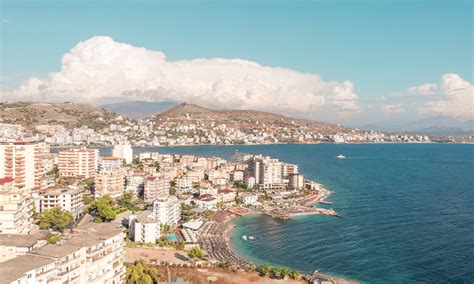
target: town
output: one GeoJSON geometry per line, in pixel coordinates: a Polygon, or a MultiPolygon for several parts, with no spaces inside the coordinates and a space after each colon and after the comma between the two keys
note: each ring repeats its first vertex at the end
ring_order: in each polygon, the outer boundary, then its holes
{"type": "MultiPolygon", "coordinates": [[[[232,218],[251,213],[265,214],[277,218],[285,219],[304,214],[336,215],[335,210],[313,207],[319,202],[329,204],[325,200],[331,192],[319,184],[304,178],[297,165],[266,156],[236,152],[229,161],[216,157],[145,152],[134,155],[131,144],[115,144],[110,156],[100,156],[99,149],[85,148],[64,148],[54,151],[45,142],[4,142],[0,146],[0,273],[6,276],[1,283],[48,283],[52,281],[75,283],[118,283],[136,276],[133,269],[126,269],[125,264],[144,260],[147,264],[166,265],[225,267],[236,271],[244,269],[253,271],[260,268],[238,256],[229,245],[228,234],[232,228],[232,218]]],[[[292,277],[301,277],[296,271],[292,277]]]]}
{"type": "Polygon", "coordinates": [[[146,118],[135,120],[113,113],[88,107],[99,113],[91,115],[80,108],[85,106],[77,104],[12,103],[0,105],[3,113],[0,117],[0,141],[6,142],[19,141],[45,142],[53,146],[110,146],[116,144],[128,143],[135,147],[168,146],[219,145],[246,144],[321,143],[421,143],[431,142],[430,137],[423,135],[392,134],[348,128],[342,126],[295,119],[270,113],[238,111],[220,111],[206,109],[195,105],[184,103],[162,113],[146,118]],[[71,125],[72,114],[81,117],[77,124],[71,125]],[[47,119],[46,115],[54,115],[54,119],[47,119]],[[45,109],[54,110],[51,114],[47,113],[45,109]]]}

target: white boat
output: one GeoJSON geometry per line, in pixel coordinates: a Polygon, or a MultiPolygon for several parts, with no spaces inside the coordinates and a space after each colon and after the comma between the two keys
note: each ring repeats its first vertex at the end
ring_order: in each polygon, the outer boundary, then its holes
{"type": "Polygon", "coordinates": [[[243,240],[247,240],[247,236],[245,235],[243,235],[242,238],[243,240]]]}
{"type": "Polygon", "coordinates": [[[249,236],[248,239],[250,240],[254,240],[256,238],[253,236],[249,236]]]}
{"type": "Polygon", "coordinates": [[[344,159],[347,157],[341,154],[335,157],[338,159],[344,159]]]}

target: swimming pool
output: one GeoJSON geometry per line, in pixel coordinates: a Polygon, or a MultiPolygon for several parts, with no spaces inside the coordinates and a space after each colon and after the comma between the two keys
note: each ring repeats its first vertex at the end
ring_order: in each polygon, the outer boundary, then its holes
{"type": "Polygon", "coordinates": [[[171,234],[166,236],[168,240],[178,242],[179,240],[178,236],[175,234],[171,234]]]}

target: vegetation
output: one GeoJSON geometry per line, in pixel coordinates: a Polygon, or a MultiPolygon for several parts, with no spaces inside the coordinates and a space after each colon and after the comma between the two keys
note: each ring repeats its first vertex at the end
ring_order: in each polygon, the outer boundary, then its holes
{"type": "Polygon", "coordinates": [[[109,222],[115,219],[117,214],[115,200],[113,199],[108,195],[104,195],[104,196],[100,198],[95,200],[95,202],[91,205],[90,209],[90,213],[95,217],[93,222],[109,222]]]}
{"type": "Polygon", "coordinates": [[[188,251],[187,255],[190,259],[194,259],[196,258],[201,259],[204,255],[204,253],[202,249],[198,247],[193,247],[192,249],[188,251]]]}
{"type": "Polygon", "coordinates": [[[301,279],[301,273],[295,270],[294,270],[287,268],[282,268],[269,266],[268,264],[262,264],[264,265],[259,265],[256,269],[257,272],[262,276],[270,276],[271,278],[278,279],[285,279],[289,278],[298,280],[301,279]]]}
{"type": "Polygon", "coordinates": [[[57,234],[59,235],[51,235],[53,234],[49,235],[48,236],[47,240],[48,244],[55,244],[60,241],[61,237],[61,235],[57,234]]]}
{"type": "Polygon", "coordinates": [[[131,265],[128,265],[126,271],[126,284],[150,284],[159,283],[159,275],[156,269],[146,266],[143,260],[140,260],[131,265]]]}
{"type": "Polygon", "coordinates": [[[58,231],[62,231],[71,224],[73,223],[74,219],[73,214],[69,211],[65,211],[58,207],[46,210],[39,214],[38,219],[39,217],[39,223],[40,229],[52,229],[58,231]]]}

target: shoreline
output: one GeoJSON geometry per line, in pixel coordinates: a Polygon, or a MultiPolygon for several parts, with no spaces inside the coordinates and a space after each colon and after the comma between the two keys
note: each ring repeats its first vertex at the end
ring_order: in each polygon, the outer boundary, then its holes
{"type": "MultiPolygon", "coordinates": [[[[299,142],[291,143],[269,143],[247,144],[200,144],[178,145],[167,145],[145,146],[138,146],[132,145],[132,148],[168,148],[191,147],[214,146],[214,147],[229,146],[258,146],[281,145],[322,145],[326,144],[343,145],[372,145],[395,144],[405,144],[409,145],[416,144],[441,144],[464,145],[474,145],[474,142],[436,142],[430,141],[432,142],[353,142],[347,143],[325,142],[313,142],[303,143],[299,142]]],[[[85,147],[97,149],[110,148],[114,145],[69,145],[71,146],[63,145],[55,145],[49,147],[54,149],[71,148],[81,148],[85,147]]]]}
{"type": "MultiPolygon", "coordinates": [[[[234,247],[233,242],[234,239],[233,234],[238,226],[234,223],[240,218],[251,216],[255,216],[264,215],[273,218],[279,218],[270,215],[265,212],[251,211],[241,216],[234,214],[226,221],[227,228],[223,235],[227,249],[231,251],[238,256],[246,261],[254,267],[259,266],[255,262],[247,258],[240,255],[234,247]]],[[[330,274],[322,273],[317,269],[310,274],[302,273],[309,279],[325,281],[333,281],[333,283],[359,283],[359,282],[338,276],[335,276],[330,274]]],[[[334,192],[326,188],[320,183],[314,183],[318,189],[318,193],[314,199],[307,203],[305,203],[305,207],[317,207],[313,206],[321,202],[333,203],[326,201],[329,197],[334,192]]],[[[289,217],[295,217],[307,215],[322,215],[319,213],[312,212],[309,214],[293,214],[289,217]]],[[[293,269],[292,267],[283,265],[282,267],[287,267],[293,269]]],[[[341,217],[336,214],[330,216],[341,217]]],[[[325,210],[321,208],[318,208],[317,209],[325,210]]],[[[321,214],[324,215],[328,214],[321,214]]]]}

